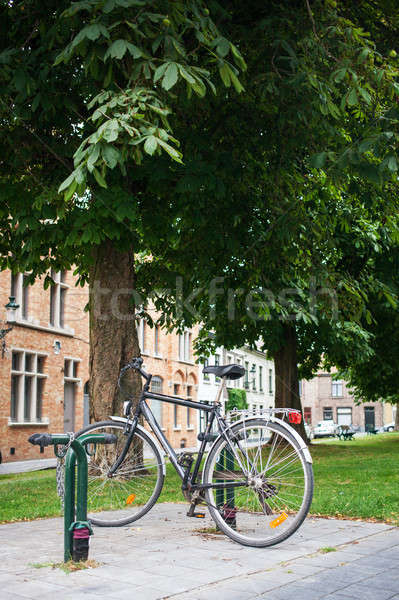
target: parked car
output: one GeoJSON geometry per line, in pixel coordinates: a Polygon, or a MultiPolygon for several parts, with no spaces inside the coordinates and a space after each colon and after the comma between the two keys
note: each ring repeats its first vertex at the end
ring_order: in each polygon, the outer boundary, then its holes
{"type": "Polygon", "coordinates": [[[334,436],[336,432],[338,425],[332,421],[328,420],[325,420],[320,422],[313,428],[313,432],[314,438],[334,436]]]}
{"type": "Polygon", "coordinates": [[[395,422],[391,422],[393,423],[389,423],[381,427],[380,430],[382,432],[390,432],[394,431],[395,426],[395,422]]]}

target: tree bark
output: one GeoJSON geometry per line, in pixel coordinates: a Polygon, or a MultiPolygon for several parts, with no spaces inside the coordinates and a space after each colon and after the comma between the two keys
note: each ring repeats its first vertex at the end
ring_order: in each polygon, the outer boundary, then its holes
{"type": "MultiPolygon", "coordinates": [[[[121,415],[123,401],[127,399],[119,390],[117,385],[120,369],[133,358],[140,355],[135,319],[135,307],[133,301],[135,278],[133,249],[123,253],[116,250],[111,241],[105,241],[93,251],[93,263],[89,274],[90,294],[89,298],[90,326],[90,422],[107,419],[114,414],[121,415]]],[[[137,401],[141,388],[141,376],[132,370],[127,373],[128,386],[124,386],[137,401]]]]}
{"type": "Polygon", "coordinates": [[[397,406],[395,420],[395,424],[394,429],[395,431],[399,431],[399,406],[397,406]]]}
{"type": "MultiPolygon", "coordinates": [[[[290,324],[282,324],[282,343],[279,350],[273,356],[275,364],[275,408],[294,408],[302,411],[301,400],[299,394],[299,385],[297,359],[297,343],[295,327],[290,324]]],[[[306,442],[307,438],[304,426],[303,417],[301,424],[293,426],[299,433],[306,442]]]]}

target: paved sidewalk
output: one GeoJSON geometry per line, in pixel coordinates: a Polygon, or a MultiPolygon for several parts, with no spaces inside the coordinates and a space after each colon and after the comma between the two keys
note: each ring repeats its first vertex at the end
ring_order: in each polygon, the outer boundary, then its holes
{"type": "Polygon", "coordinates": [[[97,568],[65,574],[61,570],[48,567],[34,568],[31,563],[61,562],[63,557],[63,529],[62,518],[10,524],[0,526],[1,559],[0,564],[0,600],[55,600],[158,600],[166,597],[175,600],[241,600],[265,598],[269,600],[347,600],[351,599],[378,600],[399,599],[399,529],[384,524],[308,518],[296,534],[280,545],[264,549],[242,547],[222,535],[202,534],[197,530],[214,526],[208,517],[202,521],[185,517],[186,504],[159,504],[138,522],[122,528],[97,528],[91,541],[90,558],[102,563],[97,568]],[[322,552],[325,548],[335,548],[335,552],[322,552]]]}
{"type": "Polygon", "coordinates": [[[0,475],[15,473],[19,473],[47,469],[51,468],[55,468],[57,460],[56,458],[52,458],[48,459],[41,459],[35,460],[17,461],[4,463],[0,464],[0,475]]]}

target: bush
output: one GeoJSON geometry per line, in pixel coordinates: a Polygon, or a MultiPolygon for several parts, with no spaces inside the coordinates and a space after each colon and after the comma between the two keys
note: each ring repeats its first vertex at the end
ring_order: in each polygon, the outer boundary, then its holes
{"type": "Polygon", "coordinates": [[[246,398],[246,391],[242,389],[236,389],[228,389],[228,399],[226,403],[225,408],[226,413],[234,409],[235,408],[239,410],[244,410],[248,408],[248,404],[246,398]]]}

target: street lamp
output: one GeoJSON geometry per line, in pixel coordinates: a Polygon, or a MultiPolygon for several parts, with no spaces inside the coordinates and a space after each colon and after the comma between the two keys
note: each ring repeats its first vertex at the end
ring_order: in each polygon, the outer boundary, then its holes
{"type": "Polygon", "coordinates": [[[6,344],[5,337],[13,328],[14,324],[16,321],[16,313],[19,306],[15,301],[15,297],[10,295],[9,302],[5,305],[6,313],[6,323],[8,323],[12,326],[4,329],[0,329],[0,340],[2,340],[1,346],[2,354],[2,358],[4,358],[6,348],[6,344]]]}

